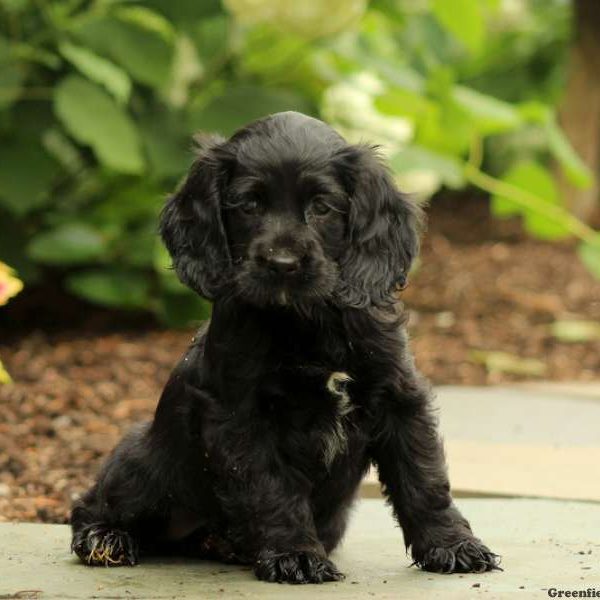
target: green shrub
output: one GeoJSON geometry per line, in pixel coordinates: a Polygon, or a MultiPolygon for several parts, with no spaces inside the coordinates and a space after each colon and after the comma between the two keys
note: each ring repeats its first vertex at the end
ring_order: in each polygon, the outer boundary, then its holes
{"type": "Polygon", "coordinates": [[[581,258],[598,275],[598,234],[567,214],[548,170],[549,160],[558,161],[574,184],[588,185],[591,177],[556,125],[553,106],[559,94],[564,53],[569,37],[568,8],[562,0],[533,0],[522,4],[522,14],[512,14],[497,0],[438,1],[374,0],[355,27],[367,3],[354,0],[352,19],[331,21],[343,32],[322,31],[322,5],[338,10],[322,1],[314,22],[301,22],[285,13],[292,4],[268,0],[271,22],[260,22],[261,11],[249,15],[245,1],[227,0],[238,21],[215,0],[120,2],[116,0],[58,0],[44,4],[25,0],[0,0],[0,257],[16,268],[28,285],[59,277],[67,290],[96,304],[153,312],[166,323],[178,326],[207,315],[208,307],[177,283],[156,233],[157,218],[165,197],[190,165],[189,139],[197,129],[230,133],[248,121],[271,112],[295,109],[327,119],[351,140],[366,139],[382,144],[402,184],[411,191],[430,196],[442,186],[458,188],[474,183],[493,194],[493,209],[499,216],[521,214],[529,232],[549,240],[574,234],[584,241],[581,258]]]}

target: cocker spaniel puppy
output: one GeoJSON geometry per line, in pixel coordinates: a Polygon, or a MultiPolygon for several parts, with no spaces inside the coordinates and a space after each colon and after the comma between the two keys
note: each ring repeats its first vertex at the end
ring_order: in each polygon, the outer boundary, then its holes
{"type": "Polygon", "coordinates": [[[395,290],[403,287],[418,249],[420,210],[402,196],[371,147],[350,145],[324,122],[288,111],[255,121],[228,139],[203,140],[189,175],[164,208],[160,229],[179,278],[200,295],[214,302],[211,322],[200,331],[166,385],[153,421],[131,432],[115,449],[94,485],[72,509],[73,550],[88,565],[134,565],[143,553],[189,553],[209,558],[252,565],[259,580],[314,584],[343,578],[328,556],[341,540],[359,483],[371,464],[376,465],[386,495],[417,565],[432,572],[480,572],[496,568],[498,559],[472,532],[468,522],[453,503],[428,385],[412,364],[401,309],[395,305],[395,290]]]}

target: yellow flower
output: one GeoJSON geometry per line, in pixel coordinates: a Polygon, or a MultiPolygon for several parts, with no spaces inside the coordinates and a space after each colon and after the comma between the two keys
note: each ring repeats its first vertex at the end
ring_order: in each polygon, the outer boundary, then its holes
{"type": "Polygon", "coordinates": [[[8,300],[16,295],[23,289],[23,282],[16,277],[13,270],[5,264],[0,261],[0,306],[5,305],[8,301],[8,300]]]}
{"type": "Polygon", "coordinates": [[[12,380],[9,374],[5,369],[3,366],[2,362],[0,360],[0,384],[7,384],[12,382],[12,380]]]}

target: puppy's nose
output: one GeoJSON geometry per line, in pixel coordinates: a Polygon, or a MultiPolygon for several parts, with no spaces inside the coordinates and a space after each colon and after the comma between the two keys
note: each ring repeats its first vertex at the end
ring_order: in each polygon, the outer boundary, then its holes
{"type": "Polygon", "coordinates": [[[281,251],[269,252],[265,257],[266,266],[272,271],[279,274],[289,274],[299,270],[300,262],[299,258],[290,252],[285,250],[279,250],[281,251]]]}

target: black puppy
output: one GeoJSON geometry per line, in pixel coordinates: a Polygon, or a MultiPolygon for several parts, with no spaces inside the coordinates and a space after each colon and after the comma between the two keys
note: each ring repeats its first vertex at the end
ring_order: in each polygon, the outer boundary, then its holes
{"type": "Polygon", "coordinates": [[[72,509],[73,551],[89,565],[135,564],[143,552],[190,552],[203,557],[252,564],[258,579],[295,583],[319,583],[343,578],[327,556],[341,540],[357,488],[370,463],[375,465],[415,563],[431,572],[479,572],[497,568],[497,557],[472,534],[469,524],[452,503],[442,447],[432,412],[430,388],[416,370],[408,348],[401,309],[394,306],[395,291],[406,284],[407,273],[418,250],[419,210],[399,193],[371,147],[350,145],[323,122],[289,111],[254,122],[228,139],[206,139],[186,180],[165,205],[160,230],[180,280],[214,303],[211,324],[201,330],[167,384],[152,422],[133,431],[116,447],[96,483],[72,509]]]}

